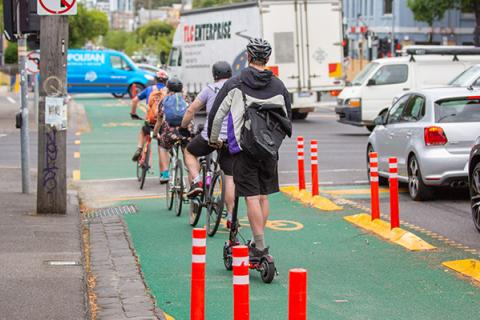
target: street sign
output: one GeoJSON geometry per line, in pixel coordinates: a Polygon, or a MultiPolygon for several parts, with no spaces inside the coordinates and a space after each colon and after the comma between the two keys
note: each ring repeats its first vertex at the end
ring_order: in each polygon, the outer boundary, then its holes
{"type": "Polygon", "coordinates": [[[39,73],[39,67],[40,57],[40,53],[35,51],[31,51],[27,56],[26,67],[27,72],[30,74],[35,74],[39,73]]]}
{"type": "Polygon", "coordinates": [[[77,15],[77,0],[37,0],[37,15],[77,15]]]}

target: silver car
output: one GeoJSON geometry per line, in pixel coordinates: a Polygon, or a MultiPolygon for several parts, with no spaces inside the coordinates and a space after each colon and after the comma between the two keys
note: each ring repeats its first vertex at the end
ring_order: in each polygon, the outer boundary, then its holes
{"type": "Polygon", "coordinates": [[[437,186],[463,187],[467,185],[469,154],[476,137],[480,135],[480,90],[473,90],[455,87],[426,89],[409,92],[399,97],[384,115],[375,119],[376,128],[368,138],[367,153],[374,151],[379,153],[379,172],[382,182],[386,182],[388,175],[388,157],[397,157],[398,161],[399,181],[408,183],[408,188],[411,198],[418,201],[426,200],[432,197],[432,187],[437,186]]]}

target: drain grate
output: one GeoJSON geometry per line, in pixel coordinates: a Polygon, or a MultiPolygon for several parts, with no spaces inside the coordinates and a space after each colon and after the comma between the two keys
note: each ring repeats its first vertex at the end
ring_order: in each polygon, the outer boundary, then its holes
{"type": "Polygon", "coordinates": [[[90,209],[85,212],[86,217],[90,219],[92,219],[102,217],[119,216],[129,214],[134,214],[138,212],[138,209],[136,205],[129,204],[127,205],[120,206],[114,207],[100,208],[94,209],[90,209]]]}

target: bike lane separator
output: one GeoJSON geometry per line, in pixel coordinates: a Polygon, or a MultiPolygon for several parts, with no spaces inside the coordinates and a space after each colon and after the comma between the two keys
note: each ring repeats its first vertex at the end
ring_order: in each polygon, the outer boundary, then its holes
{"type": "Polygon", "coordinates": [[[463,275],[464,276],[480,282],[480,260],[472,259],[466,259],[462,260],[446,261],[441,264],[463,275]]]}
{"type": "Polygon", "coordinates": [[[279,189],[287,195],[305,204],[323,211],[338,211],[344,209],[340,206],[339,206],[329,199],[320,195],[316,195],[312,196],[310,192],[304,189],[300,189],[294,186],[284,186],[279,189]]]}

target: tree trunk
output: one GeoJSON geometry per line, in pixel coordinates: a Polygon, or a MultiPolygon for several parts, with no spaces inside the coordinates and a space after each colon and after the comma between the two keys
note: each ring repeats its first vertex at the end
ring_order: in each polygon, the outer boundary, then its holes
{"type": "Polygon", "coordinates": [[[480,1],[473,1],[473,7],[476,20],[476,25],[474,29],[473,38],[474,45],[477,47],[480,47],[480,1]]]}

